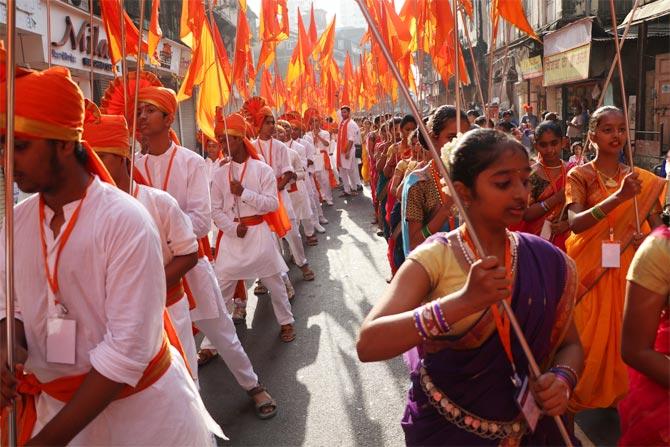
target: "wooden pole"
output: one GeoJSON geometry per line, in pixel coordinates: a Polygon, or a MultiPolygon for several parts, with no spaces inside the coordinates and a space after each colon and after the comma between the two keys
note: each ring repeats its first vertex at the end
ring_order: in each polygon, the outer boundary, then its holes
{"type": "Polygon", "coordinates": [[[135,157],[137,122],[137,115],[140,84],[140,78],[142,61],[143,57],[142,52],[143,32],[145,5],[145,0],[140,0],[140,19],[138,31],[139,31],[139,36],[137,52],[135,84],[133,114],[132,135],[132,144],[130,162],[130,172],[129,193],[132,194],[133,188],[133,177],[135,157]]]}

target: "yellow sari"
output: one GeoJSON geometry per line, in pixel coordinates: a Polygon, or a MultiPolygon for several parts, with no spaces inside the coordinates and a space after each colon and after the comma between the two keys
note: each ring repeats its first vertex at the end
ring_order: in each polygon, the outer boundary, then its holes
{"type": "MultiPolygon", "coordinates": [[[[579,234],[572,234],[566,241],[567,254],[576,262],[580,284],[574,318],[585,353],[585,367],[570,404],[570,410],[575,412],[591,408],[604,408],[612,406],[626,394],[628,387],[627,368],[621,357],[620,346],[626,275],[635,251],[632,241],[636,228],[633,201],[629,200],[619,206],[604,219],[586,231],[579,234]],[[611,224],[614,230],[614,239],[621,244],[620,268],[601,268],[601,243],[609,238],[611,224]]],[[[599,185],[598,174],[591,163],[571,169],[566,187],[566,204],[578,203],[589,208],[600,202],[617,190],[619,186],[604,193],[599,185]]],[[[665,182],[647,171],[635,168],[642,183],[642,191],[637,197],[641,231],[646,235],[651,231],[646,220],[649,212],[658,200],[665,182]]],[[[621,178],[628,172],[624,171],[621,178]]]]}

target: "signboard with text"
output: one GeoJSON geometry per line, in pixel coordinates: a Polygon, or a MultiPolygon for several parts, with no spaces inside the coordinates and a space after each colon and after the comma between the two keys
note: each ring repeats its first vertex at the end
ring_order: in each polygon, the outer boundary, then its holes
{"type": "Polygon", "coordinates": [[[521,59],[519,65],[520,65],[520,69],[523,79],[530,79],[542,76],[543,72],[542,60],[541,56],[536,56],[534,57],[521,59]]]}
{"type": "Polygon", "coordinates": [[[589,67],[591,44],[588,44],[555,54],[544,57],[544,86],[551,86],[588,79],[589,75],[589,67]]]}

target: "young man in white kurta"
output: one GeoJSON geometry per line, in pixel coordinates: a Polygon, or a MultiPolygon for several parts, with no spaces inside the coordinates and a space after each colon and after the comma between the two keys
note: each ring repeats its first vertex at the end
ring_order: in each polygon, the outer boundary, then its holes
{"type": "Polygon", "coordinates": [[[329,132],[319,128],[318,121],[314,121],[318,124],[313,124],[312,130],[305,134],[305,139],[312,142],[315,148],[316,154],[314,160],[314,174],[315,180],[318,184],[322,197],[330,207],[333,205],[332,188],[331,190],[329,172],[326,168],[325,157],[329,157],[330,136],[329,132]],[[315,138],[317,134],[319,138],[315,138]]]}
{"type": "MultiPolygon", "coordinates": [[[[40,244],[39,195],[34,195],[15,208],[15,245],[21,249],[15,251],[15,285],[16,317],[22,321],[29,349],[25,368],[44,383],[57,379],[87,373],[93,369],[113,381],[135,386],[163,343],[163,313],[166,291],[160,241],[151,217],[141,205],[125,193],[95,177],[89,186],[74,229],[61,253],[59,274],[60,300],[67,309],[66,319],[76,320],[75,364],[47,362],[47,318],[53,312],[40,244]]],[[[205,445],[211,443],[203,404],[179,354],[172,348],[170,367],[160,379],[143,391],[112,403],[70,442],[79,445],[205,445]]],[[[37,434],[66,404],[41,392],[36,401],[37,421],[32,435],[37,434]]],[[[44,231],[49,263],[53,267],[62,234],[55,238],[48,224],[55,213],[45,205],[44,231]]],[[[65,220],[61,229],[65,228],[81,201],[77,200],[63,206],[65,220]]],[[[0,317],[5,318],[5,284],[1,281],[0,317]]],[[[4,231],[0,243],[0,266],[4,278],[4,231]]]]}
{"type": "Polygon", "coordinates": [[[278,209],[277,186],[275,175],[272,169],[262,161],[250,158],[242,164],[231,161],[215,172],[212,185],[212,213],[215,224],[223,233],[220,244],[221,250],[227,254],[216,258],[215,267],[221,289],[226,300],[232,300],[236,281],[260,278],[271,294],[271,300],[277,321],[281,326],[293,324],[294,320],[282,276],[288,269],[279,251],[270,228],[264,221],[249,227],[244,237],[237,236],[237,229],[239,224],[236,220],[238,215],[245,219],[251,216],[260,216],[278,209]],[[230,178],[240,180],[244,190],[240,198],[231,193],[230,178]],[[241,177],[244,170],[244,178],[241,177]]]}
{"type": "MultiPolygon", "coordinates": [[[[341,177],[345,196],[351,195],[355,192],[357,187],[355,171],[358,169],[355,154],[355,149],[354,145],[356,140],[356,134],[358,127],[353,120],[349,118],[349,109],[343,106],[342,110],[343,118],[338,127],[341,130],[343,126],[347,126],[347,141],[338,141],[337,144],[340,145],[338,164],[340,177],[341,177]]],[[[340,132],[338,129],[338,135],[340,132]]]]}
{"type": "MultiPolygon", "coordinates": [[[[314,236],[314,227],[312,219],[313,216],[307,189],[305,182],[306,174],[306,170],[302,159],[296,150],[289,148],[289,155],[296,177],[295,179],[291,181],[287,187],[294,211],[296,215],[296,220],[291,223],[297,225],[302,223],[305,235],[309,238],[314,236]]],[[[305,264],[306,260],[304,256],[304,249],[300,246],[297,253],[302,256],[300,260],[296,259],[296,263],[299,265],[305,264]]],[[[294,258],[296,253],[294,251],[294,258]]]]}
{"type": "MultiPolygon", "coordinates": [[[[176,199],[181,209],[190,219],[196,238],[200,239],[207,236],[211,227],[211,211],[209,181],[206,173],[204,159],[194,152],[162,137],[168,137],[169,125],[160,132],[160,123],[155,122],[155,113],[163,112],[152,103],[143,101],[141,90],[138,111],[138,124],[140,129],[152,136],[149,145],[149,152],[139,163],[137,167],[146,180],[153,186],[164,190],[176,199]],[[167,150],[161,151],[160,144],[166,144],[167,150]]],[[[248,391],[258,386],[258,378],[237,336],[233,322],[226,308],[211,264],[206,256],[202,256],[194,268],[187,273],[185,277],[196,301],[196,307],[191,313],[191,317],[196,327],[202,331],[218,352],[241,387],[248,391]]]]}
{"type": "Polygon", "coordinates": [[[315,158],[317,157],[316,150],[312,142],[305,138],[302,127],[295,126],[292,130],[294,140],[305,147],[307,166],[307,175],[305,181],[310,200],[310,204],[313,214],[312,220],[315,227],[321,233],[326,231],[320,224],[327,224],[328,220],[324,217],[322,208],[315,182],[315,158]]]}

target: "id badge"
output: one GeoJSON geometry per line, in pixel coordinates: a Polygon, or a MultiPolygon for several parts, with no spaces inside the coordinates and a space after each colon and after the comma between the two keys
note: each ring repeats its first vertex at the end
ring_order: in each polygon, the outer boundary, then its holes
{"type": "Polygon", "coordinates": [[[528,377],[525,377],[521,387],[516,397],[517,404],[523,415],[525,420],[526,421],[531,432],[534,432],[537,425],[538,421],[542,414],[542,411],[532,395],[529,385],[528,377]]]}
{"type": "Polygon", "coordinates": [[[540,235],[540,237],[548,241],[551,239],[552,234],[551,223],[549,220],[545,220],[543,224],[542,229],[540,235]]]}
{"type": "Polygon", "coordinates": [[[602,268],[620,268],[621,246],[619,242],[611,241],[603,241],[601,250],[602,254],[602,268]]]}
{"type": "Polygon", "coordinates": [[[68,364],[73,365],[75,361],[76,331],[76,321],[59,317],[50,317],[47,321],[47,339],[46,350],[47,362],[52,363],[68,364]]]}

